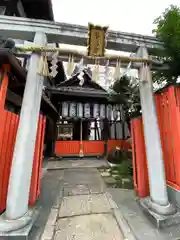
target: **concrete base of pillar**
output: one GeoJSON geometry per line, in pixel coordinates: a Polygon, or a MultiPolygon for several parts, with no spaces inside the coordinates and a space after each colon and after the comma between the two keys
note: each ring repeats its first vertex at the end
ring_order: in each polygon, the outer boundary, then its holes
{"type": "Polygon", "coordinates": [[[138,200],[141,207],[143,211],[147,216],[149,220],[153,222],[157,227],[158,228],[165,228],[170,226],[175,225],[180,223],[180,209],[175,207],[173,206],[175,205],[170,204],[166,206],[161,206],[154,203],[153,203],[149,197],[145,198],[138,200]]]}
{"type": "Polygon", "coordinates": [[[36,208],[38,207],[31,209],[22,217],[22,218],[14,220],[7,220],[5,216],[5,213],[0,216],[0,240],[1,238],[2,237],[7,237],[8,239],[12,237],[16,239],[27,240],[34,223],[36,220],[39,214],[40,208],[36,208]]]}

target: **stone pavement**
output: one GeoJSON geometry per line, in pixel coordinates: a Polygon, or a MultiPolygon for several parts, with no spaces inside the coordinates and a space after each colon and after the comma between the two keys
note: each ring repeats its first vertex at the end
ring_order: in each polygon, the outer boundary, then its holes
{"type": "Polygon", "coordinates": [[[95,167],[107,164],[100,160],[84,162],[83,160],[75,160],[65,164],[64,160],[59,162],[52,162],[49,166],[52,170],[48,170],[48,163],[43,166],[46,170],[42,180],[41,193],[38,203],[42,208],[39,216],[28,239],[33,240],[55,240],[59,239],[64,240],[98,240],[102,238],[109,240],[117,240],[121,239],[132,240],[180,240],[180,226],[174,226],[160,231],[153,226],[144,215],[139,206],[132,190],[126,190],[114,188],[107,188],[102,179],[99,172],[95,167]],[[74,168],[74,163],[79,168],[74,168]],[[59,166],[63,161],[62,168],[59,166]]]}
{"type": "Polygon", "coordinates": [[[41,181],[41,192],[40,197],[37,203],[37,207],[41,207],[39,216],[35,223],[28,239],[29,240],[38,240],[40,239],[45,226],[49,215],[50,215],[52,207],[56,198],[58,197],[59,193],[59,192],[62,188],[61,184],[61,180],[63,177],[64,173],[65,172],[61,171],[56,170],[58,171],[47,171],[41,181]]]}
{"type": "Polygon", "coordinates": [[[107,161],[103,159],[99,159],[95,158],[94,159],[90,158],[92,159],[73,160],[66,159],[55,161],[52,160],[48,161],[47,168],[50,170],[61,169],[78,168],[94,168],[107,167],[108,165],[107,161]]]}
{"type": "Polygon", "coordinates": [[[117,219],[113,211],[117,210],[117,206],[112,199],[110,194],[106,192],[106,188],[98,170],[95,168],[82,167],[80,168],[71,168],[62,170],[50,171],[55,173],[57,172],[61,173],[61,177],[59,191],[55,202],[51,209],[50,214],[42,235],[40,240],[59,240],[57,239],[66,240],[98,240],[102,239],[107,240],[123,240],[124,238],[117,219]]]}
{"type": "Polygon", "coordinates": [[[143,239],[150,240],[180,240],[180,225],[170,227],[165,229],[159,230],[151,223],[143,213],[139,205],[136,200],[137,200],[135,195],[133,191],[131,190],[130,190],[110,188],[107,189],[118,206],[118,211],[119,211],[124,222],[126,226],[126,230],[128,227],[129,229],[137,240],[145,240],[143,239]]]}

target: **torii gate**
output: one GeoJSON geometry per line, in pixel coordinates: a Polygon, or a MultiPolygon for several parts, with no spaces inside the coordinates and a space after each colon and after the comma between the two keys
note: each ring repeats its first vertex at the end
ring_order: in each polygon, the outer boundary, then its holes
{"type": "MultiPolygon", "coordinates": [[[[34,151],[37,127],[43,84],[43,77],[39,75],[38,70],[41,53],[32,52],[27,76],[21,111],[20,115],[20,119],[14,151],[8,191],[6,211],[0,219],[0,232],[7,232],[19,229],[25,226],[33,219],[34,209],[28,209],[28,201],[33,161],[33,155],[34,151]]],[[[143,203],[157,213],[164,215],[170,214],[175,212],[175,208],[170,204],[168,200],[163,161],[159,130],[157,122],[156,112],[152,92],[152,81],[150,68],[147,62],[148,54],[146,46],[140,46],[136,54],[136,57],[141,59],[141,62],[136,63],[139,70],[140,86],[140,93],[143,119],[145,136],[146,147],[148,166],[150,189],[150,198],[143,199],[143,203]]],[[[37,27],[26,30],[28,31],[23,30],[25,34],[34,34],[34,29],[35,31],[34,44],[41,46],[46,46],[48,37],[51,33],[51,31],[47,26],[45,29],[45,23],[38,21],[37,27]]],[[[13,23],[10,25],[6,24],[5,30],[10,37],[14,27],[13,23]]],[[[52,22],[48,23],[53,26],[52,22]]],[[[20,28],[24,28],[23,24],[20,28]]],[[[12,38],[16,35],[12,34],[12,38]]]]}

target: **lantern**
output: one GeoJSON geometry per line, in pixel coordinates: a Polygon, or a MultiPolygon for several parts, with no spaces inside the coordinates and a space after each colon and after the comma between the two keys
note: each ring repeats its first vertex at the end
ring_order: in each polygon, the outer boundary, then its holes
{"type": "Polygon", "coordinates": [[[94,118],[98,118],[99,116],[99,104],[94,104],[93,107],[93,116],[94,118]]]}
{"type": "Polygon", "coordinates": [[[79,118],[83,118],[83,104],[82,103],[78,103],[77,106],[77,115],[79,118]]]}
{"type": "Polygon", "coordinates": [[[70,107],[69,116],[72,117],[76,117],[76,103],[72,102],[71,104],[70,102],[70,107]]]}
{"type": "Polygon", "coordinates": [[[113,108],[112,112],[113,110],[113,118],[115,121],[118,117],[118,112],[117,105],[114,105],[113,108]]]}
{"type": "Polygon", "coordinates": [[[100,107],[100,118],[105,118],[106,116],[105,112],[106,108],[104,104],[101,104],[100,107]]]}
{"type": "Polygon", "coordinates": [[[62,105],[62,117],[68,117],[68,104],[69,106],[68,102],[63,102],[62,105]]]}
{"type": "Polygon", "coordinates": [[[125,119],[124,111],[123,110],[122,105],[119,105],[120,119],[122,121],[126,120],[125,119]]]}
{"type": "Polygon", "coordinates": [[[85,118],[89,118],[91,116],[90,111],[90,104],[89,103],[85,103],[84,106],[84,116],[85,118]]]}
{"type": "Polygon", "coordinates": [[[107,107],[106,117],[110,120],[111,120],[112,116],[112,105],[109,104],[107,107]]]}

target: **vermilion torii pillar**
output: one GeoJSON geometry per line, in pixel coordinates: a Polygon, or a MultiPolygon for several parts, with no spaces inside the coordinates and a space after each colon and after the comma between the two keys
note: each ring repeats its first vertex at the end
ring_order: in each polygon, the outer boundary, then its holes
{"type": "MultiPolygon", "coordinates": [[[[28,70],[22,105],[21,109],[20,118],[16,139],[15,145],[10,176],[8,193],[7,200],[6,211],[3,216],[0,220],[0,232],[7,232],[21,228],[26,225],[30,222],[33,216],[33,210],[28,210],[28,204],[30,187],[32,170],[34,153],[36,137],[39,115],[41,98],[42,97],[43,81],[43,77],[39,75],[39,65],[41,53],[37,53],[33,52],[31,56],[28,70]]],[[[45,46],[47,43],[47,39],[45,34],[41,32],[36,32],[34,39],[34,43],[41,46],[45,46]]]]}

